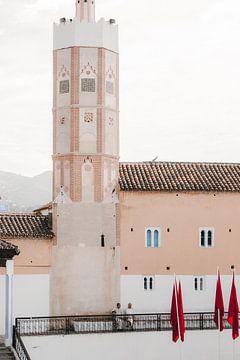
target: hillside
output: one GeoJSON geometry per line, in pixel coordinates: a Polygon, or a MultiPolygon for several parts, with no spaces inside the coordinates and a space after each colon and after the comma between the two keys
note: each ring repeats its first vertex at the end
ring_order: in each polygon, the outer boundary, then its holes
{"type": "Polygon", "coordinates": [[[49,202],[51,199],[51,191],[52,173],[51,171],[47,171],[36,176],[32,177],[28,177],[7,172],[0,171],[0,211],[7,211],[28,212],[44,204],[49,202]]]}

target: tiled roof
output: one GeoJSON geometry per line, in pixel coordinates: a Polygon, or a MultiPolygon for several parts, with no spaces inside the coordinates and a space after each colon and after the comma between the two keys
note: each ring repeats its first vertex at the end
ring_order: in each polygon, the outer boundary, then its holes
{"type": "Polygon", "coordinates": [[[191,163],[157,162],[142,162],[138,163],[120,163],[120,175],[119,182],[121,191],[179,191],[187,192],[185,191],[224,192],[240,192],[240,164],[236,163],[191,163]]]}
{"type": "Polygon", "coordinates": [[[48,203],[38,208],[33,210],[33,213],[41,213],[41,211],[48,210],[52,208],[52,202],[48,202],[48,203]]]}
{"type": "Polygon", "coordinates": [[[6,241],[0,239],[0,250],[13,250],[17,256],[20,252],[18,246],[16,246],[6,241]]]}
{"type": "Polygon", "coordinates": [[[0,216],[0,237],[3,238],[52,238],[53,234],[49,225],[48,216],[29,214],[8,214],[2,213],[0,216]]]}

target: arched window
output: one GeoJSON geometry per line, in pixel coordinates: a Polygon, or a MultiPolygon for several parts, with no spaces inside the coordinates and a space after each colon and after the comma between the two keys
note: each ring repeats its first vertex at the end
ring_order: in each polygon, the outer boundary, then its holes
{"type": "Polygon", "coordinates": [[[154,276],[144,276],[143,279],[143,289],[149,291],[150,291],[154,290],[154,286],[155,278],[154,276]]]}
{"type": "Polygon", "coordinates": [[[150,229],[148,230],[147,231],[147,247],[151,247],[152,245],[152,234],[150,229]]]}
{"type": "Polygon", "coordinates": [[[158,230],[154,230],[154,247],[159,247],[159,231],[158,230]]]}
{"type": "Polygon", "coordinates": [[[208,230],[208,246],[211,247],[212,245],[212,231],[210,230],[208,230]]]}
{"type": "Polygon", "coordinates": [[[148,278],[144,277],[144,290],[147,290],[147,279],[148,278]]]}
{"type": "Polygon", "coordinates": [[[160,227],[146,227],[145,230],[145,246],[148,248],[152,247],[156,248],[160,247],[161,243],[161,231],[160,227]]]}
{"type": "Polygon", "coordinates": [[[214,245],[214,228],[208,227],[201,227],[199,230],[199,246],[205,248],[213,247],[214,245]]]}
{"type": "Polygon", "coordinates": [[[82,201],[85,202],[93,202],[94,200],[94,169],[92,163],[89,161],[91,160],[86,160],[86,161],[82,166],[82,201]]]}
{"type": "Polygon", "coordinates": [[[205,231],[203,230],[201,230],[201,246],[204,247],[205,245],[205,231]]]}

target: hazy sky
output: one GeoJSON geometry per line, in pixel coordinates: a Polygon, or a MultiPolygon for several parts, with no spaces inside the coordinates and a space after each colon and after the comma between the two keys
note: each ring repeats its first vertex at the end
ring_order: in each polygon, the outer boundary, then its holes
{"type": "MultiPolygon", "coordinates": [[[[97,17],[116,18],[120,28],[120,97],[121,160],[135,161],[152,160],[157,154],[160,160],[185,161],[240,161],[240,0],[96,0],[96,9],[97,17]]],[[[52,100],[52,23],[62,17],[73,17],[75,0],[0,0],[0,76],[1,80],[0,93],[0,169],[27,175],[34,175],[51,168],[52,126],[51,112],[52,100]]]]}

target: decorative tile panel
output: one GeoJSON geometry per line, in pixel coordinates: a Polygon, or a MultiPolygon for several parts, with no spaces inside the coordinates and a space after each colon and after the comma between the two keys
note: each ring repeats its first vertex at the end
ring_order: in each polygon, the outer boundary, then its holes
{"type": "Polygon", "coordinates": [[[91,78],[84,78],[82,79],[81,80],[81,91],[84,92],[95,92],[96,90],[96,84],[95,79],[91,78]]]}
{"type": "Polygon", "coordinates": [[[109,81],[106,81],[106,92],[111,95],[115,94],[114,93],[114,86],[113,82],[109,81]]]}
{"type": "Polygon", "coordinates": [[[61,82],[60,80],[59,86],[60,84],[59,89],[60,94],[70,93],[69,92],[69,80],[62,80],[61,82]]]}
{"type": "Polygon", "coordinates": [[[85,112],[84,117],[84,122],[89,123],[93,122],[93,113],[91,112],[85,112]]]}

